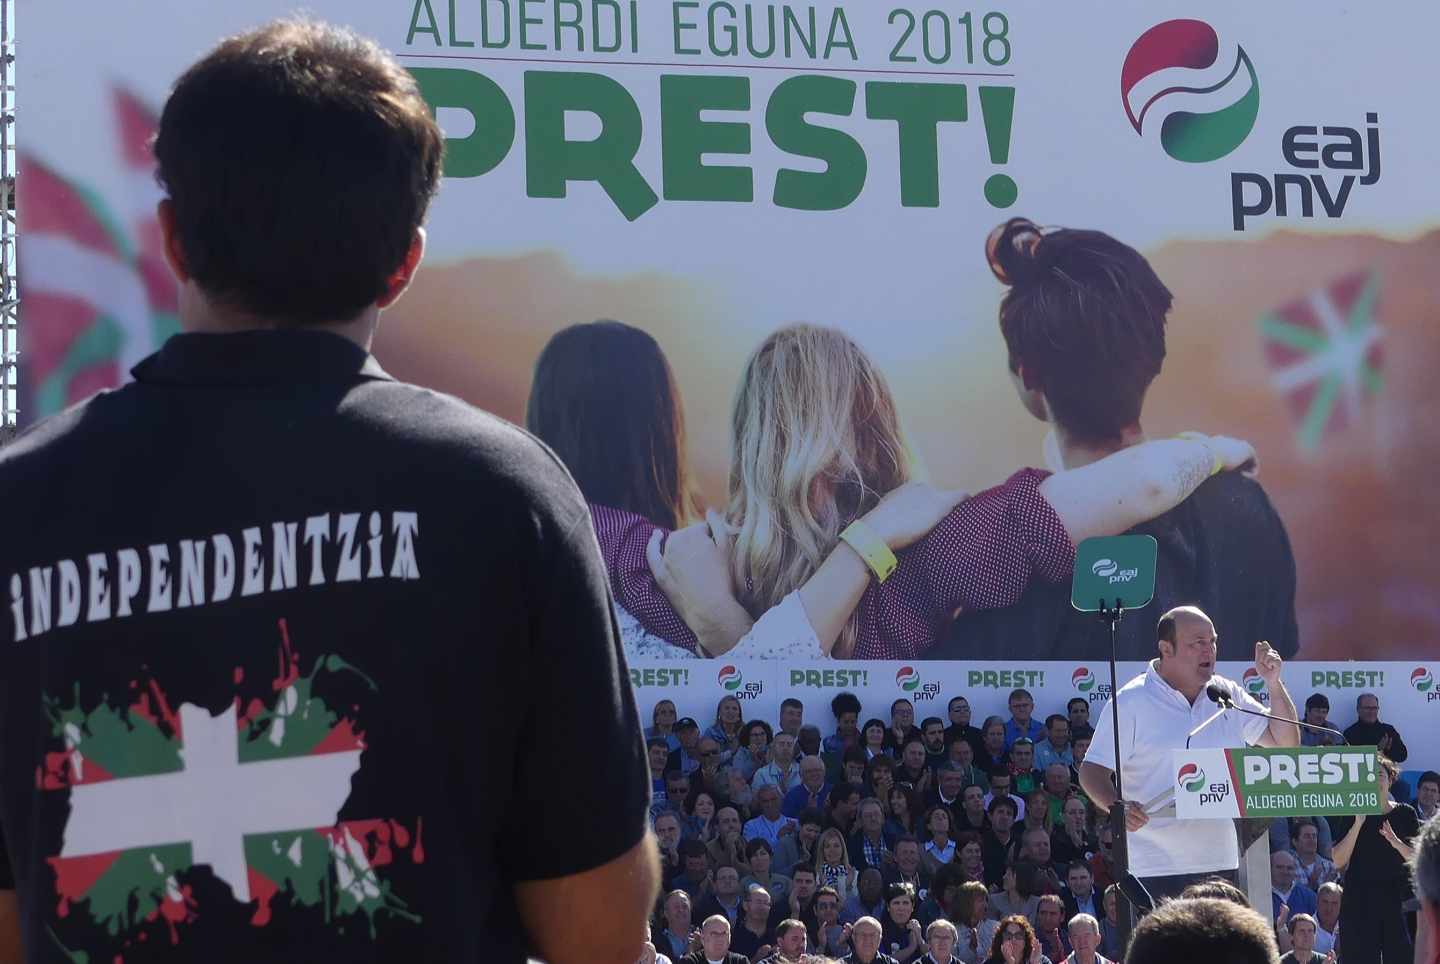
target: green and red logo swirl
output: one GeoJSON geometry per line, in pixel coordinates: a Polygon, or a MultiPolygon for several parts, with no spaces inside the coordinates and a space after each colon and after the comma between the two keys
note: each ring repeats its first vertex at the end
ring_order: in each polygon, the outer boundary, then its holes
{"type": "Polygon", "coordinates": [[[717,683],[728,692],[734,692],[742,686],[744,681],[743,675],[735,665],[724,665],[717,674],[717,683]]]}
{"type": "Polygon", "coordinates": [[[913,692],[919,687],[921,680],[918,672],[914,667],[906,665],[900,668],[896,674],[896,683],[904,692],[913,692]]]}
{"type": "Polygon", "coordinates": [[[1413,688],[1419,692],[1425,693],[1434,689],[1435,683],[1433,675],[1427,667],[1421,666],[1413,670],[1410,676],[1410,681],[1413,688]]]}
{"type": "Polygon", "coordinates": [[[1094,688],[1096,681],[1094,674],[1086,667],[1081,666],[1072,673],[1072,684],[1074,688],[1081,692],[1087,692],[1094,688]]]}
{"type": "Polygon", "coordinates": [[[1158,103],[1162,110],[1180,94],[1211,95],[1222,91],[1235,97],[1227,106],[1204,112],[1177,108],[1164,115],[1159,134],[1163,149],[1171,157],[1182,162],[1201,163],[1221,159],[1241,145],[1253,128],[1258,115],[1260,91],[1255,67],[1242,47],[1235,46],[1234,66],[1222,81],[1203,86],[1185,83],[1179,78],[1152,93],[1153,83],[1137,94],[1136,90],[1146,78],[1163,71],[1205,71],[1218,63],[1221,45],[1214,29],[1206,22],[1190,19],[1175,19],[1158,24],[1141,35],[1128,52],[1122,70],[1121,85],[1122,99],[1129,121],[1138,134],[1142,134],[1147,115],[1158,103]]]}
{"type": "Polygon", "coordinates": [[[1188,792],[1199,792],[1204,788],[1206,781],[1206,775],[1203,769],[1193,762],[1182,765],[1177,775],[1177,783],[1188,792]]]}

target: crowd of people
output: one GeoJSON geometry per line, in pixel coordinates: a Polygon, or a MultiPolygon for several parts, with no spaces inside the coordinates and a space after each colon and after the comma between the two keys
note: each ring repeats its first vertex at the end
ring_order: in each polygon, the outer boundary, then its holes
{"type": "MultiPolygon", "coordinates": [[[[652,821],[662,854],[664,884],[651,929],[657,960],[717,961],[706,931],[726,930],[728,953],[750,962],[800,960],[795,949],[857,961],[946,962],[1121,960],[1120,891],[1111,824],[1083,793],[1078,775],[1093,736],[1089,701],[1076,697],[1060,712],[1038,716],[1031,692],[1017,688],[1009,696],[1010,717],[992,716],[975,725],[966,696],[950,699],[946,718],[916,719],[912,701],[896,699],[887,719],[861,719],[861,700],[843,692],[830,702],[835,729],[825,736],[798,699],[785,699],[776,722],[744,718],[740,701],[727,694],[706,726],[678,714],[670,700],[656,702],[646,735],[653,783],[652,821]]],[[[1387,900],[1389,917],[1401,927],[1409,877],[1400,880],[1362,833],[1369,820],[1318,815],[1271,822],[1273,906],[1267,929],[1277,949],[1300,961],[1334,959],[1346,883],[1357,879],[1367,908],[1387,900]]],[[[1403,761],[1407,752],[1397,730],[1379,720],[1379,700],[1368,692],[1358,699],[1356,725],[1320,740],[1380,745],[1403,761]]],[[[1440,775],[1426,771],[1410,804],[1397,804],[1419,821],[1435,814],[1440,797],[1440,775]]],[[[1377,825],[1371,835],[1386,844],[1396,867],[1410,856],[1408,843],[1377,825]]],[[[1306,701],[1306,721],[1328,727],[1329,702],[1319,693],[1306,701]]],[[[1400,796],[1408,789],[1391,771],[1384,782],[1400,796]]]]}

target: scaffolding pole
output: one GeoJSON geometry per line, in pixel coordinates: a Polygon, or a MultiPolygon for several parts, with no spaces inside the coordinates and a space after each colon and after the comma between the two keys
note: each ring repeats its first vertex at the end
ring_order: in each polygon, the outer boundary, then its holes
{"type": "Polygon", "coordinates": [[[15,83],[15,55],[13,33],[13,19],[16,0],[0,0],[0,438],[17,421],[19,336],[18,312],[20,299],[15,276],[16,252],[16,158],[14,125],[15,83]]]}

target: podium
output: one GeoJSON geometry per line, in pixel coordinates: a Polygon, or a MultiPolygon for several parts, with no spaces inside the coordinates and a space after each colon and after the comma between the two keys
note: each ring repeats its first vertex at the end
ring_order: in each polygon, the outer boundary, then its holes
{"type": "MultiPolygon", "coordinates": [[[[1383,813],[1377,773],[1377,747],[1371,746],[1199,748],[1174,751],[1172,762],[1175,775],[1172,799],[1152,802],[1159,805],[1151,813],[1185,819],[1269,820],[1279,817],[1360,816],[1383,813]]],[[[1269,920],[1272,913],[1269,838],[1267,828],[1250,842],[1240,833],[1239,883],[1254,908],[1269,920]]]]}

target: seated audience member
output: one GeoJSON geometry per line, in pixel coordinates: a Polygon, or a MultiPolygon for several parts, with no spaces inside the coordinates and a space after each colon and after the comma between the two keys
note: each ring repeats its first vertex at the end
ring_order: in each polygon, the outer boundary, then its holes
{"type": "Polygon", "coordinates": [[[697,900],[694,914],[702,920],[717,915],[722,915],[733,925],[741,916],[744,891],[737,871],[732,867],[723,867],[714,870],[708,896],[701,897],[697,900]]]}
{"type": "Polygon", "coordinates": [[[797,832],[782,836],[774,849],[773,858],[773,869],[784,875],[793,876],[792,871],[798,865],[806,865],[813,869],[815,862],[815,845],[824,827],[825,819],[821,810],[810,808],[801,811],[797,818],[797,832]]]}
{"type": "Polygon", "coordinates": [[[803,726],[804,705],[800,700],[792,697],[782,701],[779,713],[779,725],[775,732],[785,732],[797,737],[803,726]]]}
{"type": "Polygon", "coordinates": [[[807,960],[806,953],[809,943],[807,926],[798,919],[786,919],[779,922],[774,928],[775,940],[774,953],[763,959],[762,964],[800,964],[807,960]]]}
{"type": "Polygon", "coordinates": [[[1000,888],[989,895],[989,899],[992,915],[998,918],[1014,915],[1024,916],[1028,920],[1033,919],[1039,903],[1037,888],[1039,869],[1034,863],[1027,861],[1018,861],[1004,869],[1000,888]]]}
{"type": "Polygon", "coordinates": [[[907,834],[920,836],[923,829],[923,814],[919,812],[920,808],[919,797],[912,789],[900,786],[892,786],[889,791],[889,802],[888,813],[884,828],[884,835],[893,848],[894,841],[907,834]]]}
{"type": "Polygon", "coordinates": [[[1096,832],[1096,839],[1099,849],[1088,861],[1097,890],[1107,888],[1118,881],[1119,876],[1114,853],[1114,831],[1107,821],[1102,821],[1096,832]]]}
{"type": "Polygon", "coordinates": [[[1019,915],[1009,915],[999,920],[985,964],[1045,964],[1051,960],[1040,952],[1039,943],[1029,919],[1019,915]]]}
{"type": "Polygon", "coordinates": [[[670,750],[676,750],[680,748],[678,736],[674,731],[676,726],[677,714],[676,707],[673,701],[666,699],[657,702],[652,709],[652,726],[646,728],[644,732],[647,742],[654,739],[664,740],[670,750]]]}
{"type": "Polygon", "coordinates": [[[1050,828],[1062,825],[1064,803],[1073,796],[1078,796],[1085,801],[1089,801],[1071,781],[1071,767],[1057,761],[1043,770],[1042,787],[1046,795],[1050,828]]]}
{"type": "Polygon", "coordinates": [[[751,885],[745,890],[742,905],[742,913],[732,928],[730,950],[753,961],[767,955],[774,949],[775,935],[770,923],[771,913],[771,897],[765,889],[758,885],[751,885]]]}
{"type": "Polygon", "coordinates": [[[1100,951],[1110,961],[1120,962],[1124,952],[1121,942],[1119,921],[1118,917],[1120,902],[1123,898],[1118,885],[1110,883],[1103,892],[1103,902],[1105,915],[1100,922],[1100,932],[1101,936],[1100,951]]]}
{"type": "Polygon", "coordinates": [[[1380,721],[1379,716],[1380,707],[1378,697],[1372,693],[1363,693],[1357,699],[1357,721],[1343,731],[1346,742],[1354,746],[1374,746],[1394,763],[1403,763],[1408,757],[1408,749],[1394,725],[1380,721]]]}
{"type": "Polygon", "coordinates": [[[1068,718],[1060,714],[1053,714],[1047,718],[1045,725],[1045,737],[1036,744],[1034,761],[1037,768],[1043,770],[1055,763],[1062,763],[1067,769],[1074,764],[1073,754],[1070,745],[1070,727],[1068,718]]]}
{"type": "Polygon", "coordinates": [[[800,777],[799,764],[795,757],[797,746],[796,738],[791,734],[783,732],[776,735],[770,744],[769,761],[756,769],[751,779],[752,791],[768,784],[777,787],[783,796],[799,783],[800,777]]]}
{"type": "Polygon", "coordinates": [[[933,778],[930,770],[926,765],[926,756],[924,743],[917,735],[903,746],[895,770],[895,780],[897,784],[910,786],[924,798],[931,788],[933,778]]]}
{"type": "Polygon", "coordinates": [[[1043,774],[1035,768],[1034,757],[1034,741],[1022,736],[1010,747],[1008,769],[1011,776],[1011,792],[1028,799],[1029,795],[1042,786],[1043,774]]]}
{"type": "Polygon", "coordinates": [[[856,785],[863,785],[869,759],[863,749],[859,747],[851,747],[844,752],[838,778],[827,769],[826,774],[827,781],[831,783],[844,782],[856,785]]]}
{"type": "MultiPolygon", "coordinates": [[[[1312,725],[1339,731],[1328,719],[1330,704],[1328,698],[1322,693],[1314,693],[1307,698],[1304,709],[1304,721],[1312,725]]],[[[1326,733],[1307,728],[1301,728],[1300,738],[1302,746],[1325,746],[1340,745],[1345,743],[1344,737],[1337,733],[1326,733]]]]}
{"type": "Polygon", "coordinates": [[[1000,795],[988,805],[989,829],[982,837],[982,845],[987,885],[999,888],[1002,875],[1020,848],[1020,834],[1012,832],[1017,809],[1012,797],[1000,795]]]}
{"type": "Polygon", "coordinates": [[[811,936],[813,945],[818,953],[843,956],[848,950],[848,925],[841,922],[840,918],[842,901],[841,895],[832,887],[819,887],[816,892],[814,904],[815,912],[815,923],[811,936]]]}
{"type": "Polygon", "coordinates": [[[1316,952],[1315,945],[1317,930],[1316,918],[1307,913],[1300,913],[1289,918],[1284,926],[1290,947],[1280,958],[1281,964],[1321,964],[1325,956],[1316,952]]]}
{"type": "Polygon", "coordinates": [[[866,761],[878,756],[894,757],[895,753],[891,748],[888,741],[886,724],[878,718],[869,718],[860,727],[859,747],[863,752],[866,761]]]}
{"type": "Polygon", "coordinates": [[[885,914],[880,918],[882,926],[882,940],[881,949],[901,964],[907,964],[920,956],[923,949],[922,927],[915,917],[916,896],[912,887],[905,883],[895,883],[885,887],[885,914]]]}
{"type": "Polygon", "coordinates": [[[874,868],[869,868],[859,874],[857,892],[841,906],[841,921],[852,923],[867,915],[878,919],[884,914],[884,884],[881,872],[874,868]]]}
{"type": "Polygon", "coordinates": [[[1321,885],[1317,893],[1317,921],[1316,950],[1323,954],[1329,954],[1336,946],[1339,919],[1343,897],[1343,887],[1337,882],[1329,882],[1321,885]]]}
{"type": "Polygon", "coordinates": [[[1209,898],[1193,899],[1183,898],[1164,902],[1142,919],[1136,927],[1125,960],[1127,964],[1175,964],[1179,962],[1224,962],[1228,964],[1278,964],[1279,953],[1269,923],[1253,910],[1228,901],[1209,898]]]}
{"type": "Polygon", "coordinates": [[[710,863],[715,867],[726,866],[736,867],[742,877],[749,873],[749,865],[745,853],[745,841],[739,811],[733,806],[723,806],[715,813],[716,832],[714,838],[706,843],[710,863]]]}
{"type": "Polygon", "coordinates": [[[1096,834],[1089,828],[1089,808],[1085,800],[1078,796],[1073,796],[1064,802],[1061,822],[1051,834],[1051,858],[1059,865],[1067,867],[1077,861],[1088,862],[1100,850],[1096,834]]]}
{"type": "Polygon", "coordinates": [[[1328,822],[1322,817],[1315,820],[1301,818],[1296,821],[1291,836],[1293,843],[1291,855],[1296,865],[1297,880],[1313,891],[1317,891],[1322,884],[1339,878],[1334,862],[1319,853],[1319,835],[1318,824],[1324,823],[1328,826],[1328,822]]]}
{"type": "Polygon", "coordinates": [[[847,964],[898,964],[894,958],[884,953],[881,949],[883,935],[879,919],[874,916],[865,916],[855,921],[851,928],[849,940],[852,951],[844,959],[847,964]]]}
{"type": "Polygon", "coordinates": [[[954,952],[959,936],[957,928],[948,920],[940,919],[932,922],[925,928],[925,940],[927,951],[919,960],[919,964],[962,964],[961,959],[955,956],[954,952]]]}
{"type": "Polygon", "coordinates": [[[1074,762],[1070,768],[1070,782],[1072,786],[1079,787],[1080,783],[1079,776],[1079,770],[1085,759],[1092,741],[1092,736],[1088,732],[1081,735],[1072,735],[1071,749],[1074,762]]]}
{"type": "Polygon", "coordinates": [[[1094,889],[1093,878],[1086,863],[1077,861],[1069,865],[1066,871],[1066,883],[1061,895],[1065,905],[1065,917],[1067,921],[1081,912],[1097,918],[1104,916],[1103,903],[1094,889]]]}
{"type": "Polygon", "coordinates": [[[1414,853],[1410,862],[1418,905],[1417,914],[1418,929],[1414,957],[1415,964],[1440,964],[1440,817],[1432,817],[1423,824],[1414,840],[1414,853]]]}
{"type": "Polygon", "coordinates": [[[842,898],[842,903],[857,893],[859,872],[852,863],[844,837],[837,829],[832,827],[823,831],[816,845],[816,869],[817,885],[834,887],[842,898]]]}
{"type": "Polygon", "coordinates": [[[1029,739],[1033,743],[1043,737],[1044,729],[1040,721],[1033,719],[1034,701],[1032,696],[1026,689],[1015,689],[1009,696],[1008,703],[1011,713],[1011,719],[1005,723],[1005,738],[1006,748],[1010,749],[1021,738],[1029,739]]]}
{"type": "Polygon", "coordinates": [[[757,885],[766,889],[774,903],[784,903],[788,898],[791,886],[791,879],[787,876],[773,872],[773,850],[767,842],[758,838],[746,844],[746,854],[750,867],[750,873],[741,882],[742,890],[757,885]]]}
{"type": "Polygon", "coordinates": [[[961,804],[961,797],[965,784],[965,775],[959,767],[951,764],[947,758],[933,768],[932,787],[924,798],[927,807],[943,807],[949,810],[957,809],[961,804]]]}
{"type": "Polygon", "coordinates": [[[829,827],[839,830],[847,838],[857,829],[858,823],[856,819],[860,802],[863,796],[861,788],[852,784],[842,783],[837,785],[831,790],[826,809],[829,827]]]}
{"type": "Polygon", "coordinates": [[[1313,915],[1317,911],[1316,893],[1296,880],[1296,863],[1290,853],[1282,851],[1271,855],[1271,863],[1273,920],[1279,921],[1282,908],[1285,908],[1289,916],[1300,913],[1313,915]]]}
{"type": "Polygon", "coordinates": [[[1185,887],[1180,896],[1187,899],[1209,898],[1229,901],[1243,907],[1250,907],[1249,899],[1239,887],[1222,877],[1217,876],[1200,880],[1185,887]]]}
{"type": "Polygon", "coordinates": [[[719,826],[716,820],[717,804],[713,795],[697,786],[686,798],[683,805],[682,831],[684,836],[697,839],[708,844],[717,836],[719,826]]]}
{"type": "Polygon", "coordinates": [[[927,897],[932,875],[923,862],[918,840],[913,836],[907,835],[896,841],[894,851],[894,861],[888,868],[882,868],[882,876],[887,884],[904,883],[911,887],[917,903],[927,897]]]}
{"type": "Polygon", "coordinates": [[[784,796],[782,803],[782,813],[787,817],[796,818],[802,810],[809,808],[823,808],[832,788],[831,784],[827,783],[824,763],[817,758],[808,757],[800,761],[801,784],[794,787],[784,796]]]}
{"type": "Polygon", "coordinates": [[[797,865],[792,872],[790,893],[784,901],[772,901],[771,925],[778,925],[779,921],[785,918],[792,918],[802,921],[806,927],[812,929],[815,921],[814,902],[817,886],[817,880],[813,866],[797,865]]]}
{"type": "Polygon", "coordinates": [[[959,893],[960,878],[956,875],[954,865],[941,866],[931,879],[927,894],[920,901],[914,914],[924,928],[934,921],[941,918],[952,919],[955,914],[955,901],[959,893]]]}
{"type": "Polygon", "coordinates": [[[783,815],[781,811],[781,799],[778,789],[773,786],[764,786],[755,792],[755,805],[760,812],[744,825],[744,836],[747,841],[762,839],[771,845],[772,851],[778,842],[781,831],[788,828],[792,833],[796,826],[796,821],[792,818],[783,815]]]}
{"type": "Polygon", "coordinates": [[[822,752],[839,758],[847,747],[857,744],[859,737],[857,722],[861,707],[859,699],[852,693],[840,693],[831,700],[832,713],[836,721],[835,733],[824,739],[822,746],[822,752]]]}
{"type": "Polygon", "coordinates": [[[885,734],[885,744],[897,758],[908,741],[920,738],[920,730],[914,724],[914,707],[910,700],[903,698],[893,701],[891,709],[891,722],[885,734]]]}
{"type": "Polygon", "coordinates": [[[976,756],[973,744],[965,737],[957,733],[951,737],[947,737],[948,762],[959,770],[962,776],[962,790],[973,785],[982,787],[982,795],[988,787],[988,774],[976,764],[976,756]]]}
{"type": "Polygon", "coordinates": [[[651,813],[654,814],[665,808],[656,806],[667,801],[665,776],[670,750],[668,742],[664,737],[655,737],[647,740],[647,755],[651,773],[652,801],[651,813]]]}
{"type": "Polygon", "coordinates": [[[1026,807],[1020,830],[1022,834],[1036,829],[1046,834],[1047,840],[1056,825],[1051,819],[1049,795],[1042,789],[1036,789],[1025,799],[1026,807]]]}
{"type": "Polygon", "coordinates": [[[682,828],[679,815],[664,811],[654,819],[653,829],[656,836],[661,858],[663,880],[668,887],[674,877],[684,872],[684,865],[679,849],[682,838],[682,828]]]}
{"type": "Polygon", "coordinates": [[[1082,737],[1088,738],[1093,735],[1094,730],[1090,722],[1088,701],[1082,697],[1074,697],[1067,702],[1067,715],[1069,723],[1072,742],[1082,737]]]}
{"type": "Polygon", "coordinates": [[[999,925],[998,921],[990,916],[989,895],[983,885],[972,881],[959,884],[957,898],[952,902],[955,908],[951,919],[957,929],[958,935],[954,954],[965,964],[981,964],[994,941],[995,932],[999,925]]]}
{"type": "Polygon", "coordinates": [[[745,724],[741,732],[741,743],[730,762],[731,767],[739,771],[744,779],[751,781],[755,772],[769,762],[770,745],[773,739],[773,732],[769,724],[760,720],[751,720],[745,724]]]}
{"type": "Polygon", "coordinates": [[[1436,816],[1440,811],[1440,774],[1433,770],[1422,773],[1417,783],[1417,792],[1414,806],[1422,823],[1436,816]]]}
{"type": "Polygon", "coordinates": [[[705,919],[700,930],[700,949],[681,958],[677,964],[751,964],[748,958],[730,950],[732,931],[731,923],[722,915],[716,915],[705,919]]]}
{"type": "Polygon", "coordinates": [[[947,708],[949,723],[945,731],[947,747],[954,736],[964,739],[971,743],[974,756],[978,759],[983,745],[983,734],[981,729],[972,725],[972,710],[966,696],[955,696],[949,702],[947,708]]]}
{"type": "MultiPolygon", "coordinates": [[[[650,810],[652,820],[666,812],[683,815],[683,803],[690,793],[692,785],[689,777],[679,770],[667,770],[664,775],[665,791],[660,797],[652,802],[650,810]]],[[[685,822],[681,819],[682,829],[685,822]]]]}
{"type": "Polygon", "coordinates": [[[957,845],[952,836],[952,811],[946,806],[934,806],[925,814],[924,827],[925,833],[928,838],[923,848],[923,858],[928,872],[933,874],[936,868],[949,863],[956,858],[957,845]]]}
{"type": "Polygon", "coordinates": [[[963,881],[977,881],[983,883],[985,879],[985,870],[983,856],[983,848],[980,835],[970,832],[964,832],[956,839],[957,857],[949,866],[956,867],[959,872],[959,879],[963,881]]]}
{"type": "Polygon", "coordinates": [[[876,798],[865,798],[859,803],[858,818],[859,828],[848,842],[850,856],[857,868],[882,868],[888,865],[893,858],[883,834],[885,817],[883,808],[876,798]]]}
{"type": "Polygon", "coordinates": [[[1063,964],[1116,964],[1099,953],[1101,938],[1099,921],[1092,914],[1081,913],[1072,917],[1067,924],[1067,931],[1072,949],[1071,954],[1063,960],[1063,964]]]}
{"type": "Polygon", "coordinates": [[[1000,716],[991,716],[986,719],[982,728],[981,748],[977,753],[977,765],[987,772],[993,772],[998,768],[1005,768],[1008,764],[1005,728],[1005,723],[1000,716]]]}
{"type": "Polygon", "coordinates": [[[805,756],[820,756],[824,758],[822,737],[819,727],[813,724],[803,724],[800,729],[797,741],[797,758],[805,756]]]}
{"type": "Polygon", "coordinates": [[[742,771],[732,769],[725,757],[724,745],[708,735],[700,739],[697,750],[700,761],[700,767],[689,774],[693,782],[721,798],[729,799],[732,778],[741,786],[748,787],[749,783],[742,771]]]}
{"type": "Polygon", "coordinates": [[[681,864],[681,871],[665,884],[673,889],[682,889],[697,903],[708,894],[708,852],[704,844],[694,839],[682,839],[678,848],[681,864]]]}
{"type": "Polygon", "coordinates": [[[1041,946],[1042,953],[1056,963],[1062,960],[1070,954],[1069,936],[1065,926],[1065,915],[1063,902],[1059,896],[1047,893],[1039,898],[1034,917],[1036,934],[1041,946]]]}
{"type": "Polygon", "coordinates": [[[1013,802],[1016,813],[1016,819],[1023,819],[1026,811],[1025,803],[1022,797],[1011,792],[1012,786],[1012,778],[1007,765],[989,771],[989,790],[984,801],[987,812],[995,799],[1000,798],[1008,798],[1013,802]]]}
{"type": "MultiPolygon", "coordinates": [[[[888,800],[890,790],[895,786],[894,773],[895,761],[887,756],[879,756],[869,760],[866,765],[862,782],[858,784],[866,791],[865,795],[872,796],[882,800],[888,800]]],[[[913,788],[903,788],[913,792],[913,788]]]]}
{"type": "MultiPolygon", "coordinates": [[[[1043,827],[1024,830],[1021,841],[1020,859],[1032,861],[1043,870],[1054,872],[1051,863],[1050,836],[1043,827]]],[[[1056,887],[1058,891],[1058,874],[1056,874],[1056,887]]]]}
{"type": "Polygon", "coordinates": [[[1297,836],[1302,822],[1306,822],[1312,825],[1316,832],[1315,852],[1328,859],[1331,858],[1334,840],[1329,821],[1326,817],[1277,817],[1272,820],[1269,825],[1271,851],[1287,850],[1293,853],[1298,850],[1297,836]]]}
{"type": "Polygon", "coordinates": [[[678,770],[687,774],[699,769],[701,763],[698,753],[698,747],[701,737],[701,733],[698,723],[692,718],[686,717],[679,720],[674,727],[674,732],[680,746],[672,750],[666,768],[668,770],[678,770]]]}
{"type": "Polygon", "coordinates": [[[966,831],[981,833],[989,829],[989,822],[985,807],[985,788],[978,785],[966,786],[962,794],[962,804],[956,813],[957,833],[966,831]]]}
{"type": "Polygon", "coordinates": [[[926,757],[926,765],[932,772],[943,763],[947,762],[947,753],[945,741],[944,722],[937,717],[928,717],[922,723],[920,729],[920,735],[925,747],[926,757]]]}
{"type": "Polygon", "coordinates": [[[692,936],[692,902],[688,894],[682,890],[673,890],[665,896],[663,904],[663,920],[658,927],[653,928],[656,946],[673,960],[679,960],[689,953],[692,936]]]}

